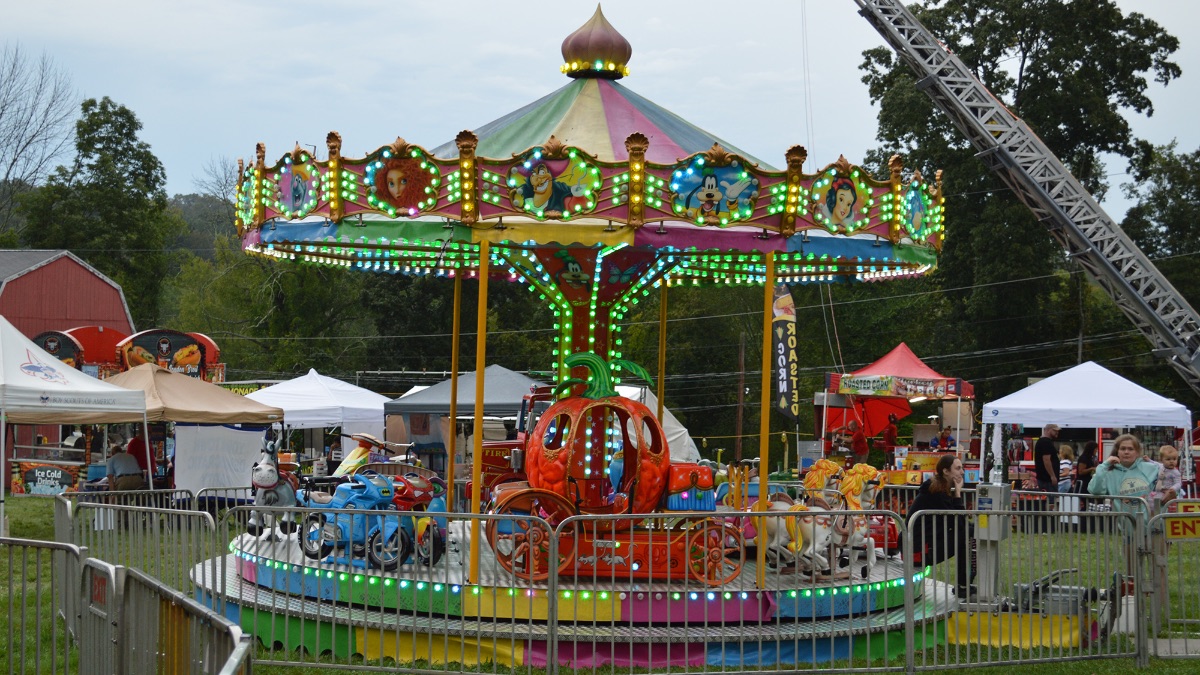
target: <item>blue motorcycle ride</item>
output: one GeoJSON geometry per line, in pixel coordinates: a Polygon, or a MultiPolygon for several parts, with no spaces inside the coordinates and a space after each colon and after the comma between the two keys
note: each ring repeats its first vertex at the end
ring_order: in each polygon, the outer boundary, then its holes
{"type": "Polygon", "coordinates": [[[369,472],[351,475],[350,480],[337,486],[332,494],[310,490],[302,490],[297,493],[297,501],[302,508],[317,509],[355,509],[357,513],[329,513],[311,512],[306,515],[299,533],[300,545],[305,556],[319,561],[329,556],[337,549],[350,549],[354,557],[338,558],[332,561],[352,565],[362,565],[362,552],[370,565],[388,571],[394,570],[413,554],[414,530],[410,518],[401,518],[395,511],[393,500],[393,483],[389,478],[369,472]]]}

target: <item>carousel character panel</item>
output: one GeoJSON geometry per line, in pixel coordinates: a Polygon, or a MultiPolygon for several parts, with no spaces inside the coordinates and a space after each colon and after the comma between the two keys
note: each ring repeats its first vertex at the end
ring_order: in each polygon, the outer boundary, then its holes
{"type": "Polygon", "coordinates": [[[760,179],[755,175],[737,158],[732,158],[727,166],[714,166],[702,156],[698,156],[686,164],[673,170],[671,183],[672,205],[674,212],[699,225],[713,225],[726,226],[752,217],[759,193],[760,179]]]}
{"type": "Polygon", "coordinates": [[[596,204],[594,192],[600,186],[599,170],[580,158],[546,159],[539,150],[532,153],[522,162],[511,169],[508,178],[509,196],[514,209],[527,212],[541,218],[568,218],[593,211],[596,204]]]}

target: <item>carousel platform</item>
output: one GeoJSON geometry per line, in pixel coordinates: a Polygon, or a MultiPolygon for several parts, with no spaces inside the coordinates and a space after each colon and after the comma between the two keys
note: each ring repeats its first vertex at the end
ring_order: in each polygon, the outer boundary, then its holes
{"type": "Polygon", "coordinates": [[[317,599],[374,606],[389,610],[436,612],[468,617],[543,620],[624,622],[634,624],[769,623],[779,619],[852,617],[903,606],[905,583],[913,583],[918,595],[924,570],[916,570],[911,580],[905,580],[903,563],[896,559],[880,559],[867,578],[815,579],[806,574],[768,569],[763,589],[756,586],[756,562],[745,560],[740,573],[724,586],[710,587],[686,576],[646,581],[616,574],[582,577],[559,576],[552,589],[548,582],[528,582],[501,568],[488,548],[481,552],[478,584],[467,583],[467,551],[450,549],[433,568],[411,563],[389,573],[360,564],[312,561],[304,557],[293,535],[274,543],[242,534],[231,546],[238,574],[243,580],[280,592],[317,599]]]}
{"type": "MultiPolygon", "coordinates": [[[[355,654],[368,659],[387,657],[402,662],[416,661],[540,665],[548,664],[552,640],[560,663],[577,665],[624,664],[628,665],[669,664],[677,665],[774,663],[777,659],[797,663],[850,656],[895,657],[904,653],[905,612],[901,602],[893,608],[820,620],[803,619],[778,613],[766,622],[759,616],[745,616],[745,623],[725,612],[723,621],[696,621],[694,612],[685,627],[669,623],[636,623],[621,620],[605,609],[605,600],[574,591],[557,604],[557,622],[535,619],[538,595],[505,591],[496,596],[475,586],[446,586],[438,583],[388,584],[357,580],[361,584],[379,587],[379,593],[363,593],[342,599],[296,595],[244,578],[245,558],[231,553],[193,568],[199,600],[229,617],[268,646],[348,657],[355,654]],[[384,604],[435,609],[384,609],[384,604]],[[473,597],[496,597],[500,602],[469,601],[473,597]],[[384,602],[385,596],[396,597],[395,603],[384,602]]],[[[920,594],[912,615],[917,625],[944,621],[959,605],[945,586],[926,579],[912,589],[920,594]]],[[[609,599],[651,598],[670,591],[607,591],[609,599]]],[[[322,579],[354,584],[353,572],[347,580],[330,570],[322,573],[322,579]]],[[[282,580],[296,574],[289,568],[273,567],[270,576],[282,580]]],[[[702,596],[691,603],[715,603],[702,596]]]]}
{"type": "MultiPolygon", "coordinates": [[[[390,573],[343,564],[314,562],[303,557],[294,538],[272,543],[245,535],[231,542],[231,553],[195,566],[192,575],[198,598],[234,620],[268,646],[336,655],[415,661],[544,665],[556,657],[563,665],[748,665],[754,663],[807,663],[851,656],[888,659],[904,653],[904,566],[897,560],[879,561],[869,579],[815,581],[804,575],[768,573],[766,589],[755,588],[756,570],[750,562],[730,584],[720,588],[702,587],[693,582],[558,578],[553,583],[523,584],[484,555],[478,584],[466,584],[465,555],[451,550],[436,566],[405,565],[390,573]]],[[[916,624],[939,623],[959,608],[946,585],[923,579],[923,573],[911,580],[916,624]]]]}

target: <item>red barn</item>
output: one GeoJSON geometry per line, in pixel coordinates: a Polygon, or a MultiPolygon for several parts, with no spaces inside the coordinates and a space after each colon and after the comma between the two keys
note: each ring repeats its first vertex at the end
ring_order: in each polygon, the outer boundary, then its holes
{"type": "Polygon", "coordinates": [[[25,335],[31,338],[45,331],[81,326],[98,326],[114,329],[126,335],[136,333],[121,286],[66,250],[0,250],[0,313],[25,335]]]}

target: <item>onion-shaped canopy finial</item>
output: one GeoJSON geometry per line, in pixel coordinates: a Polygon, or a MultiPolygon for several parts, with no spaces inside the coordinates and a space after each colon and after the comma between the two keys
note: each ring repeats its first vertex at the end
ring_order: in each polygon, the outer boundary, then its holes
{"type": "Polygon", "coordinates": [[[619,79],[628,74],[627,64],[632,54],[632,48],[629,42],[607,21],[598,3],[595,14],[582,26],[564,40],[561,49],[564,61],[561,71],[573,78],[588,78],[619,79]]]}

